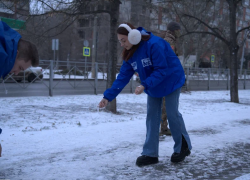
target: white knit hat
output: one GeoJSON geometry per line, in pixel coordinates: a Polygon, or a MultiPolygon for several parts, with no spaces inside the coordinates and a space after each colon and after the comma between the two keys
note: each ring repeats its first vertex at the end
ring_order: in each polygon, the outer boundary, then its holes
{"type": "Polygon", "coordinates": [[[126,28],[129,33],[128,34],[128,40],[131,44],[136,45],[140,43],[141,39],[141,35],[140,31],[136,29],[132,29],[126,24],[120,24],[119,27],[123,27],[126,28]]]}

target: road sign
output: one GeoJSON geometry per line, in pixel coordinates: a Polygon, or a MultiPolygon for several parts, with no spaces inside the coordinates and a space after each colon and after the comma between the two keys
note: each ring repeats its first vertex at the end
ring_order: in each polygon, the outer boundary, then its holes
{"type": "Polygon", "coordinates": [[[5,22],[7,24],[12,28],[17,30],[22,29],[26,30],[24,29],[26,29],[25,21],[19,20],[8,18],[0,17],[1,21],[5,22]]]}
{"type": "Polygon", "coordinates": [[[211,55],[211,62],[214,63],[215,59],[215,55],[211,55]]]}
{"type": "Polygon", "coordinates": [[[83,56],[85,56],[89,57],[90,55],[90,48],[88,47],[83,47],[83,56]]]}
{"type": "Polygon", "coordinates": [[[59,39],[52,39],[52,50],[59,50],[59,39]]]}
{"type": "Polygon", "coordinates": [[[84,46],[87,47],[89,46],[89,44],[88,40],[84,40],[84,46]]]}

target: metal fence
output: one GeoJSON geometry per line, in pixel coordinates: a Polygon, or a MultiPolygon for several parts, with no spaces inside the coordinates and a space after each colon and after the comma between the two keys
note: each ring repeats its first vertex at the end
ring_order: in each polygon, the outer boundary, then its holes
{"type": "MultiPolygon", "coordinates": [[[[36,77],[33,81],[29,82],[24,78],[23,78],[22,82],[18,82],[13,74],[9,74],[5,79],[0,81],[0,96],[4,97],[11,96],[34,96],[47,95],[51,96],[55,95],[76,94],[101,94],[105,91],[106,87],[107,73],[107,64],[103,63],[94,63],[94,64],[87,62],[70,62],[60,61],[56,63],[51,60],[40,60],[40,65],[43,69],[42,74],[44,78],[39,78],[39,75],[34,72],[34,74],[36,77]]],[[[127,93],[132,93],[137,83],[131,79],[131,82],[124,88],[122,92],[127,93]]],[[[121,65],[117,65],[117,74],[119,72],[121,65]]],[[[23,74],[25,75],[25,71],[23,74]]]]}
{"type": "MultiPolygon", "coordinates": [[[[230,88],[230,71],[229,69],[225,69],[205,68],[185,68],[186,80],[186,85],[188,90],[229,90],[230,88]]],[[[250,70],[243,70],[243,72],[241,76],[239,73],[240,72],[238,69],[238,74],[239,74],[238,79],[238,88],[241,89],[250,89],[250,70]]]]}
{"type": "MultiPolygon", "coordinates": [[[[38,96],[43,95],[47,96],[71,94],[101,94],[106,90],[107,70],[107,64],[103,63],[96,63],[82,62],[60,61],[57,63],[51,60],[41,60],[40,65],[43,69],[42,74],[43,78],[34,72],[35,78],[29,83],[24,77],[21,83],[16,81],[13,75],[9,75],[3,80],[1,80],[0,89],[0,96],[4,97],[9,96],[38,96]]],[[[214,69],[208,68],[204,69],[200,68],[184,68],[186,76],[186,82],[184,88],[187,90],[230,90],[230,70],[226,69],[214,69]]],[[[250,71],[244,70],[242,75],[238,78],[239,89],[250,89],[250,71]]],[[[134,89],[139,85],[135,74],[126,87],[123,89],[122,93],[133,93],[134,89]]],[[[117,65],[117,75],[119,72],[121,65],[117,65]]],[[[23,74],[25,78],[25,73],[23,73],[23,74]]]]}

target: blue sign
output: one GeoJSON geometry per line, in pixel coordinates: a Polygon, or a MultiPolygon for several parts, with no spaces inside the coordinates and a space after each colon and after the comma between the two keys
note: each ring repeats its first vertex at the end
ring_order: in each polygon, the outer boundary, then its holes
{"type": "Polygon", "coordinates": [[[83,56],[88,56],[89,58],[90,54],[90,48],[88,47],[83,47],[83,56]]]}
{"type": "Polygon", "coordinates": [[[211,55],[211,62],[214,63],[215,59],[215,55],[211,55]]]}

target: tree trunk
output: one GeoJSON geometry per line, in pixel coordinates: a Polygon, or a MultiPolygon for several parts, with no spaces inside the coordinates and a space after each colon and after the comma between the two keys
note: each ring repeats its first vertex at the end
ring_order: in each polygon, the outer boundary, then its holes
{"type": "MultiPolygon", "coordinates": [[[[117,56],[117,36],[116,32],[118,25],[119,13],[119,9],[120,1],[118,0],[114,0],[114,1],[110,3],[110,7],[112,14],[110,14],[110,32],[109,55],[107,71],[107,88],[110,88],[115,80],[116,78],[116,74],[117,56]]],[[[116,99],[113,100],[113,101],[109,103],[106,109],[114,113],[118,112],[117,111],[116,104],[116,99]]]]}
{"type": "Polygon", "coordinates": [[[230,92],[231,102],[239,103],[238,88],[238,74],[237,69],[238,71],[237,56],[238,50],[239,48],[236,41],[237,41],[236,30],[236,11],[237,5],[236,0],[228,0],[229,7],[230,25],[230,43],[229,47],[230,53],[230,92]]]}

